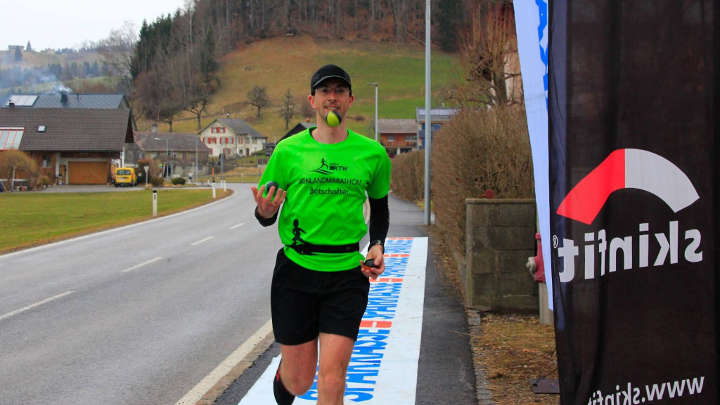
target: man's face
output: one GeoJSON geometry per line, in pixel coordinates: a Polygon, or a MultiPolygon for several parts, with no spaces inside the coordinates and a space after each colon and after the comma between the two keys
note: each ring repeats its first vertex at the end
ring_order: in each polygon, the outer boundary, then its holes
{"type": "Polygon", "coordinates": [[[335,79],[328,79],[315,89],[315,95],[307,96],[311,106],[321,117],[325,117],[330,110],[336,111],[344,118],[355,98],[350,94],[350,90],[343,81],[335,79]]]}

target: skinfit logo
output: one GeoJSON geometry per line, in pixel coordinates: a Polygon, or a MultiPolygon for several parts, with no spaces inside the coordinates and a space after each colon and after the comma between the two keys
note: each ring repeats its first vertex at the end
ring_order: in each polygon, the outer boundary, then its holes
{"type": "MultiPolygon", "coordinates": [[[[686,174],[670,161],[652,152],[638,149],[620,149],[613,152],[570,191],[558,207],[557,214],[588,225],[592,223],[612,193],[621,189],[640,189],[653,194],[666,203],[675,213],[691,205],[700,197],[686,174]]],[[[582,254],[584,258],[584,279],[596,278],[596,252],[599,256],[599,276],[614,272],[619,268],[618,257],[622,252],[622,269],[629,270],[636,266],[640,268],[654,267],[678,263],[681,245],[684,249],[683,254],[685,261],[693,263],[702,261],[701,232],[697,229],[681,231],[678,221],[671,221],[666,225],[655,227],[648,223],[639,223],[637,236],[609,237],[604,229],[584,234],[582,254]],[[657,254],[650,265],[650,236],[654,236],[657,254]],[[655,229],[661,231],[652,234],[655,229]]],[[[557,236],[553,236],[553,247],[563,262],[563,271],[559,276],[561,282],[571,282],[575,276],[575,258],[581,254],[580,246],[572,239],[563,238],[561,247],[557,236]]]]}
{"type": "Polygon", "coordinates": [[[589,225],[601,210],[611,193],[624,188],[631,188],[644,190],[653,194],[662,199],[676,213],[700,199],[690,180],[678,167],[668,160],[654,153],[638,149],[621,149],[613,152],[570,191],[557,210],[557,214],[589,225]]]}

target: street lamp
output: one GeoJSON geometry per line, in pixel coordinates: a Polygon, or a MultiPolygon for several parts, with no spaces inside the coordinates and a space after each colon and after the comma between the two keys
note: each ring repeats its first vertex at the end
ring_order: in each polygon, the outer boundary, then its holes
{"type": "Polygon", "coordinates": [[[374,133],[375,131],[375,140],[377,143],[378,139],[378,90],[379,84],[376,82],[372,82],[368,84],[375,87],[375,115],[374,113],[375,128],[374,133]]]}
{"type": "Polygon", "coordinates": [[[426,0],[426,4],[425,21],[426,25],[425,30],[425,115],[425,143],[424,141],[425,155],[424,192],[424,209],[425,225],[431,225],[431,191],[430,187],[431,181],[431,156],[432,136],[431,127],[432,123],[431,112],[431,0],[426,0]]]}
{"type": "MultiPolygon", "coordinates": [[[[169,146],[168,139],[167,136],[165,140],[166,142],[166,161],[165,165],[163,169],[163,173],[164,177],[167,177],[166,173],[170,174],[169,173],[167,166],[169,159],[169,146]]],[[[163,139],[155,137],[154,136],[154,140],[162,141],[161,140],[163,139]]]]}

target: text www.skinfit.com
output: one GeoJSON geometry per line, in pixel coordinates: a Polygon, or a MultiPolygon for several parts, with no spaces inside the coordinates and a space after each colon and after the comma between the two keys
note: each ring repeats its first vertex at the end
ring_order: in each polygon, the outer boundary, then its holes
{"type": "Polygon", "coordinates": [[[701,394],[703,388],[704,376],[689,378],[667,382],[646,385],[639,387],[634,386],[629,381],[625,387],[616,385],[616,392],[612,393],[604,393],[599,390],[595,391],[588,400],[587,405],[634,405],[667,399],[670,399],[701,394]]]}

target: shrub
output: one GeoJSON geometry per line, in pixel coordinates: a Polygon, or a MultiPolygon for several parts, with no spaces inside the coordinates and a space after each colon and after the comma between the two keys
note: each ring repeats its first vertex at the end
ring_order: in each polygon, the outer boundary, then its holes
{"type": "Polygon", "coordinates": [[[159,166],[158,161],[150,158],[142,158],[144,159],[139,159],[137,164],[136,173],[140,180],[140,174],[142,171],[143,182],[145,174],[144,167],[149,167],[148,173],[150,178],[162,175],[162,170],[159,166]]]}
{"type": "Polygon", "coordinates": [[[39,173],[38,164],[26,153],[16,150],[9,150],[0,152],[0,178],[8,179],[4,187],[9,190],[13,179],[21,178],[25,178],[29,179],[31,187],[35,182],[39,173]]]}
{"type": "Polygon", "coordinates": [[[37,185],[42,186],[47,186],[51,184],[50,178],[46,175],[40,175],[37,181],[37,185]]]}
{"type": "Polygon", "coordinates": [[[163,177],[157,176],[151,176],[150,179],[150,183],[155,187],[160,187],[164,185],[164,181],[163,177]]]}
{"type": "Polygon", "coordinates": [[[439,131],[433,141],[432,162],[432,201],[438,227],[448,236],[448,242],[457,246],[465,246],[465,199],[483,197],[493,195],[499,198],[533,198],[533,183],[531,155],[524,110],[519,106],[469,111],[465,111],[457,115],[439,131]]]}
{"type": "Polygon", "coordinates": [[[171,180],[173,185],[184,185],[186,182],[185,178],[181,177],[176,177],[171,180]]]}
{"type": "Polygon", "coordinates": [[[418,201],[424,199],[424,150],[419,150],[397,155],[392,161],[391,189],[396,194],[402,198],[411,201],[418,201]]]}

